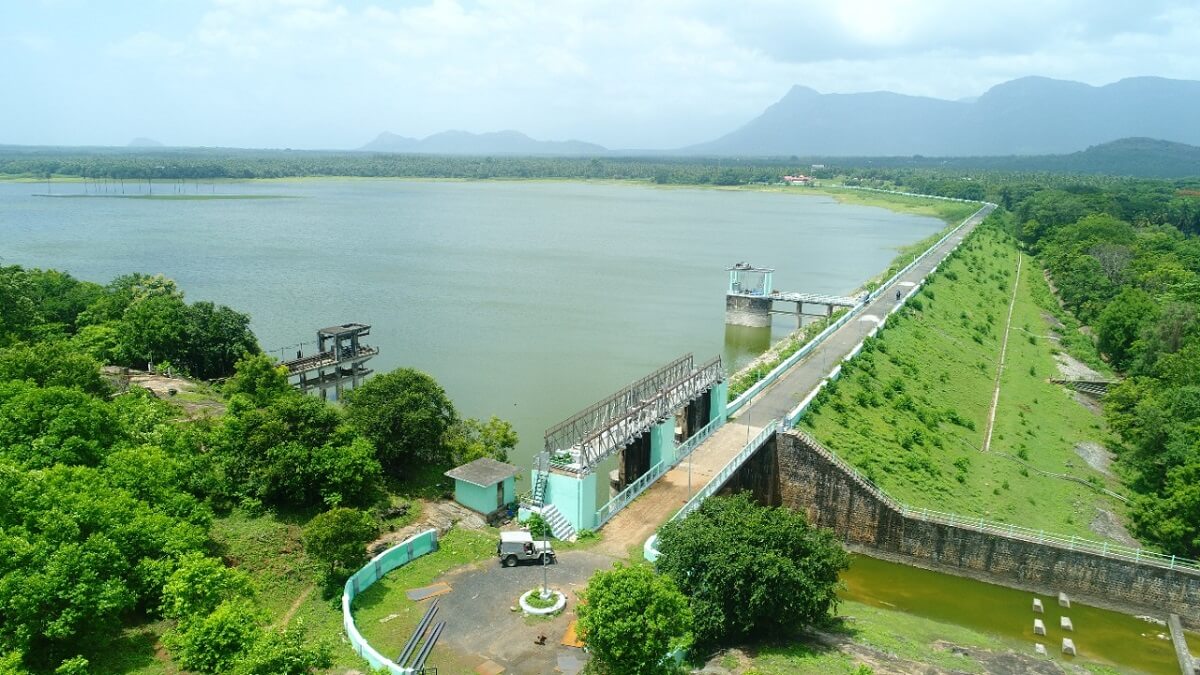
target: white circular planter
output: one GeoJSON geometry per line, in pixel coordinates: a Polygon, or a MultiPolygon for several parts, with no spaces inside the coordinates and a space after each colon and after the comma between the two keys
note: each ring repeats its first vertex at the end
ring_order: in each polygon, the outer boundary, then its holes
{"type": "Polygon", "coordinates": [[[550,607],[544,608],[535,608],[528,604],[527,598],[535,593],[540,593],[540,589],[533,589],[523,594],[519,599],[519,603],[524,613],[532,615],[547,615],[554,614],[560,611],[565,607],[566,601],[565,595],[559,591],[555,590],[550,590],[551,595],[558,597],[555,604],[550,607]]]}

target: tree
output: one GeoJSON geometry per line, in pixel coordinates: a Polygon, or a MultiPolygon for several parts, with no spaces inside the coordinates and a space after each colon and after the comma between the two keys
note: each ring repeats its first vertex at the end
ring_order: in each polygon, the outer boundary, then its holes
{"type": "Polygon", "coordinates": [[[220,560],[197,553],[190,553],[183,557],[163,588],[161,610],[164,616],[184,624],[205,618],[226,601],[238,598],[249,598],[252,593],[249,577],[242,571],[225,567],[220,560]]]}
{"type": "Polygon", "coordinates": [[[87,675],[91,672],[89,660],[81,656],[76,656],[62,662],[55,670],[55,675],[87,675]]]}
{"type": "Polygon", "coordinates": [[[249,328],[250,318],[248,314],[237,312],[224,305],[217,306],[209,302],[196,302],[187,308],[187,346],[184,364],[189,372],[196,377],[207,379],[228,375],[233,369],[238,360],[249,354],[257,354],[260,350],[256,338],[249,328]]]}
{"type": "Polygon", "coordinates": [[[236,660],[261,638],[263,631],[260,625],[261,614],[248,599],[241,598],[223,601],[212,613],[185,624],[180,630],[166,634],[166,642],[175,651],[181,665],[190,670],[202,673],[224,673],[230,671],[236,660]]]}
{"type": "Polygon", "coordinates": [[[0,347],[31,334],[33,328],[41,322],[33,296],[33,290],[23,269],[18,266],[0,267],[0,347]]]}
{"type": "Polygon", "coordinates": [[[451,429],[448,442],[451,448],[454,464],[464,464],[479,458],[488,457],[505,463],[508,459],[508,453],[518,444],[518,436],[510,423],[494,415],[486,422],[473,418],[462,420],[451,429]]]}
{"type": "Polygon", "coordinates": [[[1135,531],[1140,535],[1163,546],[1170,553],[1185,556],[1200,556],[1200,457],[1194,457],[1192,461],[1169,471],[1163,489],[1152,495],[1143,495],[1134,500],[1131,515],[1135,531]]]}
{"type": "Polygon", "coordinates": [[[122,432],[110,405],[77,390],[60,387],[42,388],[20,383],[0,385],[0,455],[7,455],[30,467],[46,467],[57,463],[95,466],[120,437],[122,432]]]}
{"type": "Polygon", "coordinates": [[[809,527],[803,514],[789,509],[757,506],[744,492],[732,497],[716,497],[705,500],[700,508],[681,520],[670,522],[660,532],[658,570],[671,577],[688,598],[693,614],[697,645],[707,649],[754,635],[772,635],[822,618],[837,606],[838,573],[849,566],[849,557],[830,531],[809,527]]]}
{"type": "Polygon", "coordinates": [[[580,638],[585,642],[595,663],[605,672],[645,675],[676,672],[678,668],[674,660],[667,656],[674,650],[689,647],[692,617],[687,600],[669,576],[655,574],[647,565],[624,567],[617,563],[613,570],[597,572],[590,580],[584,594],[585,602],[578,607],[578,630],[580,638]]]}
{"type": "Polygon", "coordinates": [[[161,275],[148,275],[140,273],[134,273],[117,277],[104,287],[102,294],[95,298],[77,318],[77,323],[81,325],[95,325],[121,320],[129,307],[138,302],[153,297],[168,297],[182,301],[183,295],[173,280],[161,275]]]}
{"type": "Polygon", "coordinates": [[[120,342],[120,333],[115,323],[83,326],[70,340],[71,347],[103,364],[115,364],[121,361],[120,342]]]}
{"type": "Polygon", "coordinates": [[[232,675],[306,675],[312,672],[329,668],[332,664],[332,653],[329,644],[323,641],[313,643],[306,639],[304,632],[298,628],[286,628],[280,631],[269,631],[264,633],[242,657],[237,660],[231,671],[232,675]]]}
{"type": "Polygon", "coordinates": [[[457,413],[441,386],[430,376],[412,369],[403,368],[375,377],[347,395],[346,408],[351,423],[361,434],[374,443],[381,463],[389,469],[401,469],[416,462],[448,463],[450,459],[447,443],[447,433],[457,420],[457,413]]]}
{"type": "Polygon", "coordinates": [[[39,341],[33,344],[17,344],[7,349],[0,349],[0,382],[16,380],[27,381],[42,387],[55,386],[69,387],[97,396],[104,396],[110,393],[110,388],[100,376],[100,364],[85,353],[79,353],[65,340],[39,341]]]}
{"type": "Polygon", "coordinates": [[[187,347],[187,331],[188,325],[187,308],[182,299],[174,295],[152,295],[130,305],[122,317],[120,333],[121,351],[125,363],[140,366],[149,363],[158,363],[169,361],[179,366],[184,363],[187,347]]]}
{"type": "Polygon", "coordinates": [[[289,389],[274,396],[272,384],[265,388],[255,385],[254,393],[259,399],[269,398],[265,407],[255,408],[249,394],[236,393],[231,400],[229,411],[222,423],[214,453],[229,480],[240,493],[277,505],[292,506],[367,504],[374,498],[382,473],[374,446],[364,439],[356,436],[336,409],[324,401],[289,389]]]}
{"type": "Polygon", "coordinates": [[[347,444],[328,443],[315,447],[293,442],[286,442],[269,449],[254,476],[255,488],[265,501],[276,504],[298,506],[322,505],[329,506],[368,504],[376,494],[382,474],[373,446],[365,439],[357,438],[347,444]]]}
{"type": "Polygon", "coordinates": [[[234,365],[234,374],[224,383],[223,392],[228,398],[238,393],[248,396],[255,406],[263,407],[292,390],[287,380],[286,368],[275,363],[268,355],[260,354],[246,355],[234,365]]]}
{"type": "Polygon", "coordinates": [[[86,467],[58,465],[30,472],[0,457],[0,561],[0,602],[5,620],[0,621],[0,653],[15,650],[44,657],[49,654],[72,655],[109,643],[122,631],[122,617],[157,606],[160,591],[172,571],[177,557],[198,549],[207,543],[207,528],[168,514],[169,505],[151,505],[108,483],[102,471],[86,467]]]}
{"type": "Polygon", "coordinates": [[[1129,366],[1134,356],[1133,346],[1145,327],[1155,321],[1158,309],[1149,294],[1137,288],[1126,288],[1111,301],[1100,314],[1096,323],[1096,330],[1099,349],[1109,357],[1114,367],[1123,370],[1129,366]]]}
{"type": "Polygon", "coordinates": [[[334,508],[313,518],[304,528],[303,539],[305,550],[309,555],[326,566],[329,577],[335,577],[340,573],[352,573],[366,559],[365,545],[377,535],[379,529],[373,518],[364,512],[347,508],[334,508]]]}
{"type": "Polygon", "coordinates": [[[31,269],[26,271],[25,275],[30,285],[31,295],[43,319],[47,322],[61,327],[69,333],[74,333],[78,316],[93,302],[103,295],[104,291],[103,287],[97,284],[77,280],[70,275],[56,270],[31,269]]]}

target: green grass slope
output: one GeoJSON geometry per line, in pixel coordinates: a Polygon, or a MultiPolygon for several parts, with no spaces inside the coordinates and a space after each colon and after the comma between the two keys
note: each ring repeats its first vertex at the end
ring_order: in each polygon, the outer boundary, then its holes
{"type": "Polygon", "coordinates": [[[1039,473],[1065,474],[1114,489],[1117,482],[1090,468],[1076,452],[1076,443],[1104,441],[1103,418],[1076,402],[1070,392],[1047,381],[1057,375],[1054,355],[1060,348],[1050,325],[1058,309],[1035,260],[1024,256],[1015,302],[993,440],[989,453],[982,450],[1018,259],[1016,244],[993,224],[978,229],[929,282],[843,372],[843,376],[822,394],[801,425],[899,500],[911,506],[994,520],[1070,535],[1103,539],[1091,526],[1102,509],[1122,515],[1122,504],[1084,485],[1039,473]]]}

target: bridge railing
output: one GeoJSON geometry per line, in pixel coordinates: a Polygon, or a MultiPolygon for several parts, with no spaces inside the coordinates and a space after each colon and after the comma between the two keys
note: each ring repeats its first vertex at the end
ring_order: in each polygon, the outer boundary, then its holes
{"type": "Polygon", "coordinates": [[[702,443],[724,424],[725,420],[719,418],[715,418],[707,424],[677,447],[675,451],[675,464],[677,464],[684,458],[688,456],[702,443]]]}
{"type": "Polygon", "coordinates": [[[742,465],[751,456],[780,428],[780,419],[771,421],[733,457],[724,466],[705,486],[696,492],[669,521],[684,517],[699,507],[700,503],[705,499],[719,491],[728,480],[742,465]]]}
{"type": "Polygon", "coordinates": [[[601,527],[618,512],[627,506],[659,478],[664,475],[724,424],[724,419],[717,418],[710,422],[677,448],[672,459],[661,461],[611,499],[596,512],[595,528],[601,527]]]}
{"type": "Polygon", "coordinates": [[[973,218],[993,204],[983,202],[981,208],[965,219],[882,284],[874,291],[866,295],[864,299],[828,326],[797,351],[774,368],[765,376],[728,404],[726,413],[733,415],[750,400],[770,385],[823,342],[834,332],[843,326],[863,311],[867,305],[905,274],[909,272],[932,252],[941,246],[973,218]]]}
{"type": "MultiPolygon", "coordinates": [[[[968,222],[990,207],[994,208],[995,204],[988,202],[975,202],[982,204],[980,208],[965,219],[957,226],[949,231],[935,243],[929,247],[868,295],[866,302],[873,300],[905,274],[913,269],[933,251],[941,246],[961,229],[968,222]]],[[[883,191],[893,193],[914,196],[924,196],[911,193],[883,191]]],[[[970,200],[959,200],[955,199],[951,201],[961,201],[966,202],[970,200]]],[[[948,198],[935,197],[941,199],[950,199],[948,198]]]]}
{"type": "Polygon", "coordinates": [[[808,355],[830,335],[848,322],[865,307],[865,301],[844,314],[815,336],[797,351],[780,363],[765,376],[750,387],[727,405],[727,415],[733,415],[752,399],[773,383],[798,362],[808,355]]]}
{"type": "Polygon", "coordinates": [[[1200,561],[1160,553],[1109,542],[1101,542],[1075,536],[1071,536],[1000,522],[922,508],[918,509],[901,504],[901,515],[911,519],[943,524],[978,531],[1069,550],[1087,552],[1110,558],[1124,559],[1132,562],[1170,569],[1200,571],[1200,561]]]}
{"type": "MultiPolygon", "coordinates": [[[[819,453],[881,502],[903,516],[911,519],[937,523],[1075,551],[1082,551],[1094,554],[1172,570],[1181,569],[1200,572],[1200,561],[1155,552],[1108,542],[1096,541],[1071,535],[1063,535],[982,518],[913,507],[894,499],[871,479],[861,473],[849,462],[805,432],[794,430],[815,451],[819,453]]],[[[841,369],[840,365],[784,418],[782,427],[789,430],[798,423],[814,398],[831,381],[837,379],[841,369]]]]}

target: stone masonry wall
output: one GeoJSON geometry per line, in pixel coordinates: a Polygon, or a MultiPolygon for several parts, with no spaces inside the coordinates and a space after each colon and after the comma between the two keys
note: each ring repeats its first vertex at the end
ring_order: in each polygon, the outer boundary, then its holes
{"type": "Polygon", "coordinates": [[[739,492],[750,492],[754,501],[765,506],[782,506],[778,465],[776,455],[776,441],[778,434],[767,439],[761,448],[746,460],[744,464],[736,471],[722,487],[717,495],[727,495],[739,492]]]}
{"type": "Polygon", "coordinates": [[[811,522],[834,530],[850,547],[878,557],[901,561],[940,571],[1049,594],[1062,591],[1092,605],[1122,609],[1136,608],[1155,614],[1178,613],[1191,625],[1200,624],[1200,574],[1187,570],[1170,570],[1090,553],[909,517],[871,485],[842,469],[831,455],[804,435],[790,431],[777,434],[773,453],[778,472],[778,497],[784,506],[806,512],[811,522]]]}

